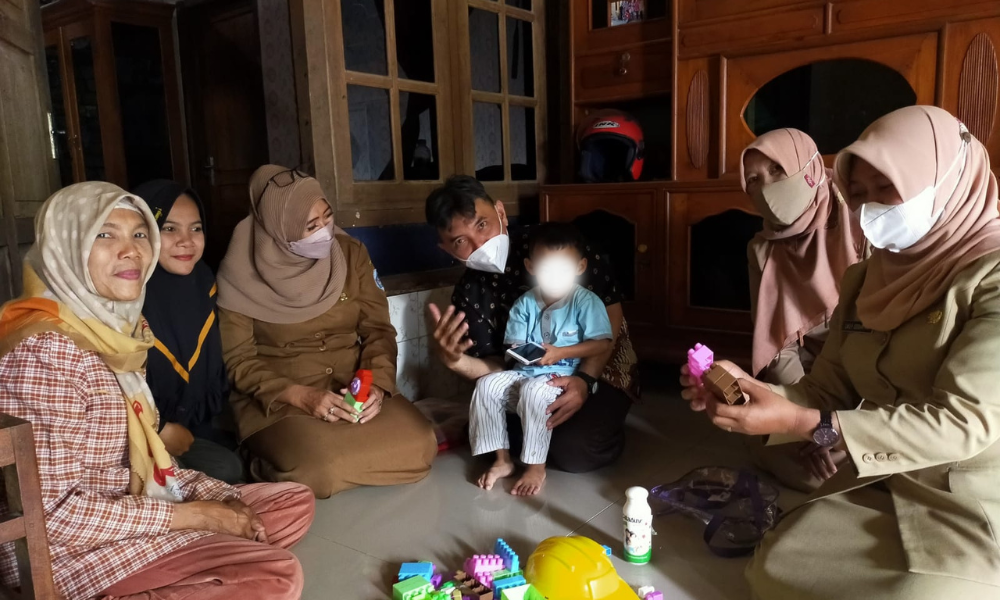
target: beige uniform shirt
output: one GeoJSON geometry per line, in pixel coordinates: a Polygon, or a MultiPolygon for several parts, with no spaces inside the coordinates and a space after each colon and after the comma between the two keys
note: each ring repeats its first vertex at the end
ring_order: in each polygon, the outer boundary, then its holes
{"type": "MultiPolygon", "coordinates": [[[[911,572],[950,576],[1000,586],[1000,431],[1000,252],[978,259],[957,275],[950,290],[936,303],[891,332],[867,331],[858,319],[855,304],[868,266],[864,263],[849,268],[842,283],[841,302],[832,319],[828,340],[810,373],[797,384],[775,389],[800,405],[837,411],[848,453],[856,469],[843,469],[816,492],[817,499],[883,480],[892,495],[902,543],[911,572]]],[[[770,445],[783,441],[772,436],[770,445]]]]}
{"type": "Polygon", "coordinates": [[[220,325],[224,358],[233,387],[230,399],[235,415],[241,440],[288,416],[305,414],[299,409],[274,401],[284,390],[295,383],[338,392],[351,382],[357,369],[369,369],[373,371],[375,385],[392,395],[396,389],[395,382],[397,349],[394,328],[389,319],[388,302],[363,243],[343,234],[335,238],[341,245],[349,268],[341,297],[331,309],[317,317],[297,324],[273,324],[223,309],[219,309],[220,325]]]}

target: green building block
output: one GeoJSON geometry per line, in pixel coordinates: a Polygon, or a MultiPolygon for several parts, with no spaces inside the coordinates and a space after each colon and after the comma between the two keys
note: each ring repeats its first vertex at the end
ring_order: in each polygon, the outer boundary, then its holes
{"type": "Polygon", "coordinates": [[[415,576],[396,583],[393,587],[393,600],[423,600],[433,591],[433,585],[421,576],[415,576]]]}
{"type": "Polygon", "coordinates": [[[501,595],[501,600],[545,600],[545,597],[530,584],[509,588],[502,590],[501,595]]]}

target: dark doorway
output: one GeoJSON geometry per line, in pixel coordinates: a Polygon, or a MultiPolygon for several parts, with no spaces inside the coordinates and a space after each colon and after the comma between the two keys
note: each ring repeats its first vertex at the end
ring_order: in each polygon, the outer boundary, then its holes
{"type": "Polygon", "coordinates": [[[258,167],[269,162],[259,34],[256,4],[253,0],[219,0],[180,8],[178,14],[193,186],[205,201],[208,221],[205,260],[215,270],[224,255],[234,228],[249,212],[248,180],[258,167]]]}

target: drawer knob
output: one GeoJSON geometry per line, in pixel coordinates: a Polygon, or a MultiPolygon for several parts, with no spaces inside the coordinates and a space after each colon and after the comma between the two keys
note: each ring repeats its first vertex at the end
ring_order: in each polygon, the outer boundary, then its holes
{"type": "Polygon", "coordinates": [[[645,244],[639,244],[637,250],[640,254],[645,254],[648,250],[648,246],[645,244]]]}
{"type": "Polygon", "coordinates": [[[629,52],[623,52],[620,56],[618,73],[621,77],[628,73],[628,64],[631,57],[629,52]]]}

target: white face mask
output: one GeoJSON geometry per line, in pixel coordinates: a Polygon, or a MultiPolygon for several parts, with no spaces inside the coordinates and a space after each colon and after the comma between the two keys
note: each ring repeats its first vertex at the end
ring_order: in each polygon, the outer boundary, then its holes
{"type": "Polygon", "coordinates": [[[535,274],[539,289],[547,299],[561,299],[570,293],[576,285],[578,264],[567,258],[558,257],[546,259],[537,265],[535,274]]]}
{"type": "MultiPolygon", "coordinates": [[[[474,270],[500,274],[504,273],[509,250],[509,237],[505,232],[491,238],[477,249],[466,259],[462,261],[467,267],[474,270]]],[[[499,213],[495,206],[499,218],[499,213]]],[[[502,226],[502,217],[500,221],[502,226]]]]}
{"type": "Polygon", "coordinates": [[[333,222],[331,224],[316,231],[304,239],[290,243],[289,248],[291,252],[301,257],[311,259],[320,259],[328,257],[331,252],[331,248],[333,241],[333,222]]]}
{"type": "MultiPolygon", "coordinates": [[[[899,252],[912,246],[928,234],[943,213],[943,207],[934,213],[933,208],[939,186],[946,180],[957,164],[962,163],[963,172],[968,145],[964,143],[961,151],[946,172],[939,180],[937,185],[928,186],[912,198],[899,205],[887,205],[871,202],[862,205],[859,212],[860,224],[865,235],[874,247],[894,252],[899,252]]],[[[956,189],[961,178],[961,170],[954,186],[956,189]]]]}
{"type": "Polygon", "coordinates": [[[786,227],[792,224],[801,217],[816,197],[816,188],[825,181],[825,170],[819,182],[814,181],[806,171],[810,164],[820,155],[818,150],[800,170],[783,180],[767,184],[761,187],[758,193],[754,195],[755,206],[765,219],[779,226],[786,227]]]}

